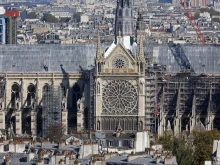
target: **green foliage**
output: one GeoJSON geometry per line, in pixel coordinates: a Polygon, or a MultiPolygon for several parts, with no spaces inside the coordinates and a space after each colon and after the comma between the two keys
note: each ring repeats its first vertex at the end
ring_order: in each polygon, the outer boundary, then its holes
{"type": "Polygon", "coordinates": [[[192,146],[191,146],[188,144],[183,140],[175,138],[173,141],[173,147],[172,151],[173,153],[176,157],[177,161],[179,165],[193,165],[194,160],[193,159],[193,151],[192,146]]]}
{"type": "Polygon", "coordinates": [[[213,16],[220,16],[220,12],[217,11],[212,8],[210,10],[210,14],[213,16]]]}
{"type": "Polygon", "coordinates": [[[205,159],[206,160],[210,160],[210,155],[212,154],[213,142],[215,140],[219,140],[220,138],[220,131],[219,131],[215,129],[214,130],[199,132],[194,132],[194,142],[193,142],[195,150],[194,155],[194,165],[199,165],[204,164],[205,159]]]}
{"type": "Polygon", "coordinates": [[[201,8],[200,11],[202,13],[206,12],[210,12],[210,9],[208,8],[201,8]]]}
{"type": "Polygon", "coordinates": [[[193,152],[192,147],[185,143],[185,141],[177,138],[172,138],[172,136],[168,134],[168,135],[159,138],[159,143],[163,144],[163,146],[164,148],[169,150],[172,151],[173,155],[175,155],[177,160],[177,163],[180,165],[193,165],[193,152]]]}
{"type": "Polygon", "coordinates": [[[213,22],[217,22],[220,23],[220,18],[213,18],[212,20],[213,22]]]}
{"type": "Polygon", "coordinates": [[[78,12],[73,15],[73,19],[78,20],[79,20],[82,14],[81,12],[78,12]]]}
{"type": "Polygon", "coordinates": [[[174,138],[170,135],[169,134],[163,137],[159,138],[158,142],[163,145],[164,148],[172,151],[174,156],[176,156],[178,164],[179,165],[200,165],[204,164],[204,162],[211,159],[212,150],[213,146],[213,141],[215,140],[219,140],[220,138],[220,131],[216,129],[208,131],[202,131],[198,132],[198,131],[193,132],[193,134],[194,138],[192,142],[193,146],[192,146],[190,141],[187,143],[183,140],[176,138],[174,138]]]}
{"type": "Polygon", "coordinates": [[[27,14],[27,18],[30,19],[36,19],[37,18],[37,14],[35,12],[31,12],[27,14]]]}
{"type": "Polygon", "coordinates": [[[168,150],[172,150],[173,148],[173,141],[172,136],[173,135],[167,134],[164,136],[159,138],[158,142],[161,144],[163,144],[163,148],[168,150]]]}
{"type": "Polygon", "coordinates": [[[57,18],[52,15],[48,13],[44,13],[43,18],[42,16],[42,21],[53,23],[58,23],[59,21],[57,18]]]}
{"type": "Polygon", "coordinates": [[[194,19],[198,20],[197,19],[200,17],[200,10],[197,10],[194,15],[194,19]]]}
{"type": "Polygon", "coordinates": [[[62,23],[67,23],[71,20],[70,19],[69,17],[63,17],[59,19],[59,22],[62,23]]]}
{"type": "MultiPolygon", "coordinates": [[[[200,13],[202,13],[206,12],[210,13],[211,16],[220,16],[220,12],[217,11],[212,8],[208,9],[210,8],[202,8],[198,10],[194,13],[194,18],[197,19],[200,17],[200,13]]],[[[220,20],[220,19],[217,18],[213,18],[214,23],[215,22],[219,22],[220,20]]]]}
{"type": "Polygon", "coordinates": [[[41,39],[42,41],[42,36],[40,34],[36,34],[38,44],[40,41],[41,39]]]}

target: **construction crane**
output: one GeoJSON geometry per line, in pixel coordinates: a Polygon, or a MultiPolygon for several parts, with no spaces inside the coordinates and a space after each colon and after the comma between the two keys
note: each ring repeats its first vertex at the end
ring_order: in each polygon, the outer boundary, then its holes
{"type": "Polygon", "coordinates": [[[192,15],[191,11],[186,3],[186,0],[180,0],[180,2],[183,7],[186,14],[190,21],[192,26],[196,32],[198,37],[204,46],[206,43],[205,39],[197,24],[195,20],[193,15],[192,15]]]}

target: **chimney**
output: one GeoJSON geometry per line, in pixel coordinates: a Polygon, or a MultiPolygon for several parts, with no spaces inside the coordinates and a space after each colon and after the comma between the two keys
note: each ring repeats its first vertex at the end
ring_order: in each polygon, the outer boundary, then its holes
{"type": "Polygon", "coordinates": [[[159,156],[157,156],[156,160],[156,164],[159,164],[161,160],[161,157],[159,156]]]}
{"type": "Polygon", "coordinates": [[[172,156],[167,156],[164,161],[164,164],[167,165],[172,164],[173,158],[172,160],[172,156]]]}
{"type": "Polygon", "coordinates": [[[62,149],[65,145],[65,141],[64,140],[60,140],[58,146],[59,144],[59,149],[62,149]]]}
{"type": "Polygon", "coordinates": [[[120,135],[120,131],[117,131],[116,133],[116,137],[119,137],[120,135]]]}
{"type": "Polygon", "coordinates": [[[35,153],[31,152],[29,152],[27,156],[27,162],[29,162],[35,157],[35,153]]]}
{"type": "Polygon", "coordinates": [[[129,162],[138,158],[142,156],[134,154],[133,154],[131,154],[127,156],[127,162],[129,162]]]}
{"type": "Polygon", "coordinates": [[[43,143],[44,143],[41,139],[41,148],[43,148],[43,143]]]}
{"type": "Polygon", "coordinates": [[[69,164],[69,159],[70,159],[68,155],[65,157],[65,164],[69,164]]]}
{"type": "Polygon", "coordinates": [[[38,159],[36,165],[43,165],[43,159],[38,159]]]}
{"type": "Polygon", "coordinates": [[[10,163],[11,161],[9,156],[6,156],[4,159],[4,161],[5,165],[10,165],[10,163]]]}
{"type": "Polygon", "coordinates": [[[62,158],[59,162],[59,164],[64,164],[64,160],[62,158]]]}

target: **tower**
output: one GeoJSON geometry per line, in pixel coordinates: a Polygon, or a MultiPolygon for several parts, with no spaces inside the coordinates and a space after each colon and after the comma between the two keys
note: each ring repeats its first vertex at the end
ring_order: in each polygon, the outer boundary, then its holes
{"type": "MultiPolygon", "coordinates": [[[[95,62],[95,71],[94,75],[95,79],[94,92],[94,129],[98,131],[113,132],[119,127],[126,132],[133,132],[137,130],[141,130],[145,129],[145,65],[144,52],[142,38],[140,37],[137,54],[134,54],[125,47],[123,40],[130,36],[121,36],[120,30],[117,39],[118,37],[118,42],[114,45],[112,45],[108,48],[109,52],[103,54],[101,47],[100,35],[98,35],[98,39],[97,46],[95,62]]],[[[130,2],[128,1],[121,1],[124,2],[130,2]]]]}
{"type": "Polygon", "coordinates": [[[136,26],[136,37],[138,42],[139,40],[139,36],[144,36],[145,34],[145,27],[143,26],[145,26],[144,22],[143,17],[140,11],[139,10],[138,15],[136,26]]]}
{"type": "Polygon", "coordinates": [[[134,27],[133,10],[133,0],[117,0],[116,16],[115,21],[115,40],[117,44],[117,37],[119,34],[120,31],[122,35],[123,36],[133,36],[134,34],[134,27]]]}

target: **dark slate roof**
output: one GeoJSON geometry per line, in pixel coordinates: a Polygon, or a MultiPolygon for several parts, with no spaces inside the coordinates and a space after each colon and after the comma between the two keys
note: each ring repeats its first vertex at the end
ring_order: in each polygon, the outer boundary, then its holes
{"type": "MultiPolygon", "coordinates": [[[[19,73],[48,73],[62,73],[61,64],[66,73],[78,73],[80,70],[80,66],[84,69],[91,69],[91,66],[94,65],[94,58],[96,54],[96,44],[85,44],[63,45],[0,45],[0,72],[19,73]],[[44,68],[48,68],[48,71],[44,68]]],[[[220,47],[212,45],[181,45],[183,49],[186,56],[191,64],[196,73],[220,73],[220,47]]],[[[167,66],[167,70],[171,72],[179,72],[181,69],[169,48],[168,45],[161,45],[145,43],[144,46],[146,56],[153,55],[153,61],[156,63],[167,66]]],[[[103,51],[105,47],[103,44],[103,51]]]]}
{"type": "MultiPolygon", "coordinates": [[[[127,164],[131,165],[129,164],[142,165],[146,164],[149,165],[164,165],[164,161],[159,162],[161,163],[156,163],[156,160],[150,155],[145,155],[136,159],[133,160],[129,162],[127,162],[127,156],[123,156],[124,155],[120,156],[115,156],[110,158],[106,160],[107,163],[116,164],[127,164]]],[[[177,165],[176,159],[177,158],[173,157],[173,161],[172,164],[168,164],[171,165],[177,165]]]]}
{"type": "MultiPolygon", "coordinates": [[[[195,72],[196,73],[204,73],[219,74],[220,72],[220,56],[219,51],[220,53],[220,48],[219,46],[209,45],[181,45],[182,48],[191,65],[195,72]]],[[[181,69],[169,48],[168,45],[161,45],[157,46],[154,46],[152,50],[152,47],[151,50],[153,54],[153,61],[162,65],[166,65],[169,72],[179,72],[181,69]]],[[[150,47],[146,45],[145,50],[148,50],[146,49],[150,47]]]]}
{"type": "Polygon", "coordinates": [[[94,63],[94,58],[96,54],[96,44],[86,44],[64,45],[46,45],[0,45],[0,72],[6,72],[21,73],[19,72],[28,73],[48,73],[46,72],[53,73],[62,73],[61,64],[66,73],[76,73],[80,71],[80,66],[84,69],[89,69],[94,63]],[[47,67],[48,71],[44,68],[47,67]]]}

